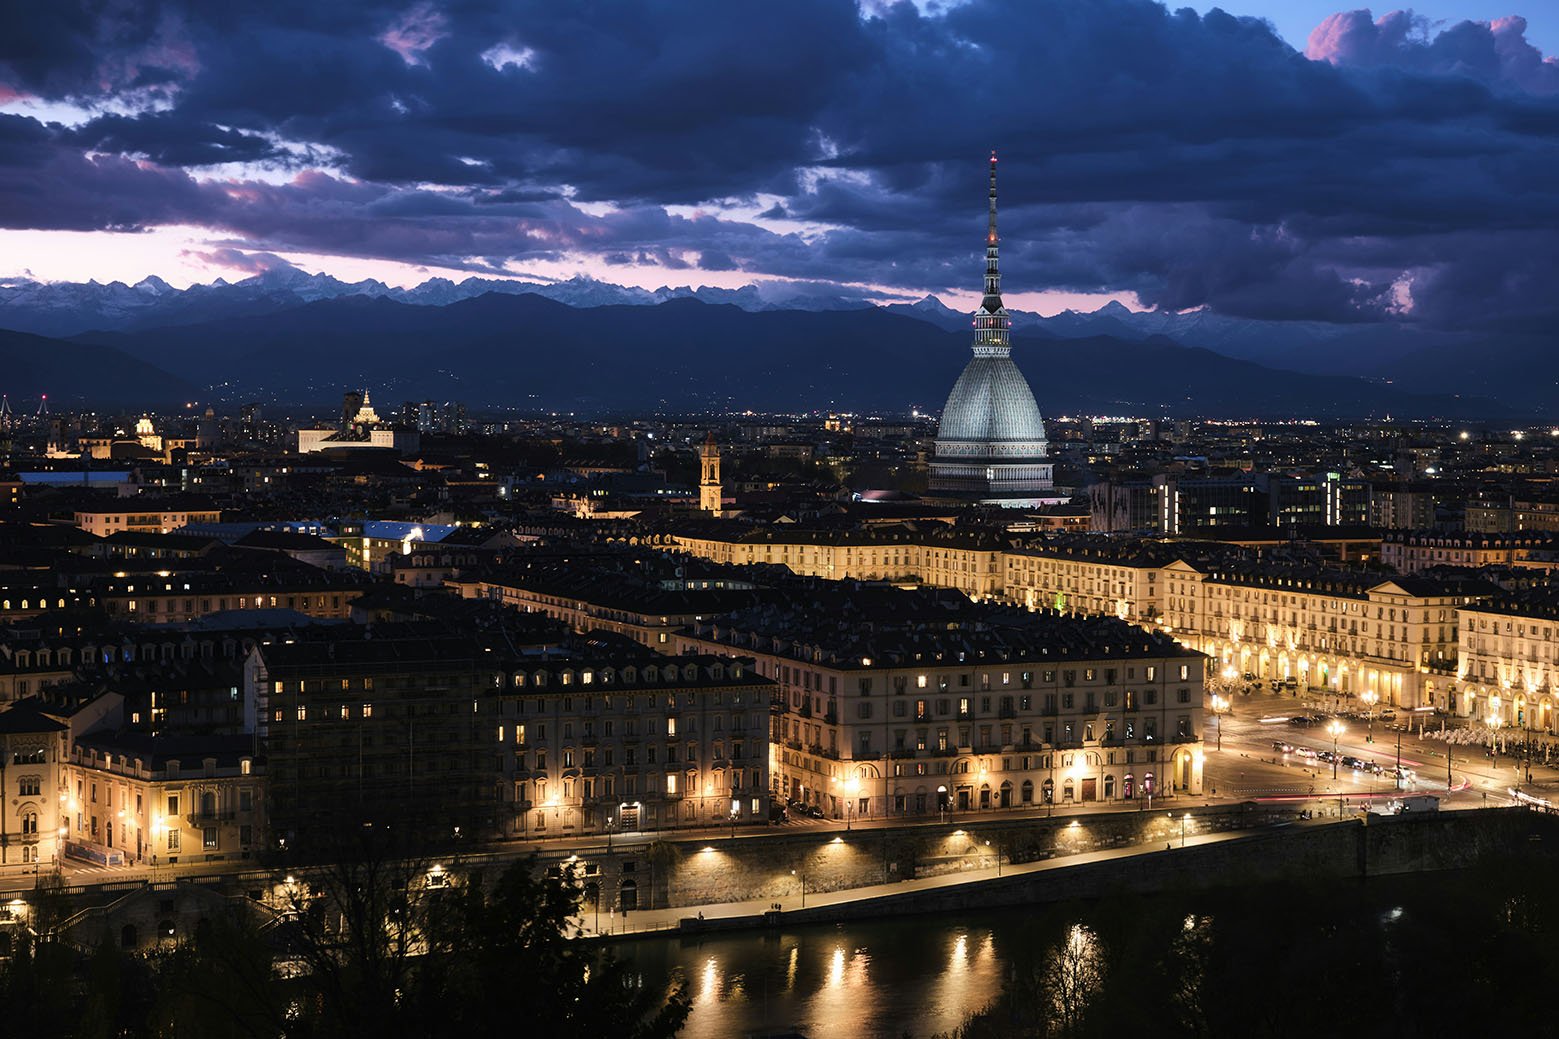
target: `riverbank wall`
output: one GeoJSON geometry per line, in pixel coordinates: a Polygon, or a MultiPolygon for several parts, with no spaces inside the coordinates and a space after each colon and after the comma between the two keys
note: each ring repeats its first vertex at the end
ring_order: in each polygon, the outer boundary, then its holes
{"type": "Polygon", "coordinates": [[[969,882],[907,887],[899,891],[877,886],[859,898],[832,898],[803,908],[792,898],[782,911],[705,919],[684,917],[679,928],[686,933],[856,921],[895,916],[981,910],[1117,896],[1177,892],[1288,881],[1359,879],[1468,868],[1491,856],[1519,854],[1559,857],[1559,817],[1511,809],[1487,810],[1390,817],[1373,816],[1305,822],[1250,831],[1210,843],[1146,847],[1135,853],[1093,861],[1054,860],[1037,870],[1021,868],[1004,876],[985,875],[969,882]]]}

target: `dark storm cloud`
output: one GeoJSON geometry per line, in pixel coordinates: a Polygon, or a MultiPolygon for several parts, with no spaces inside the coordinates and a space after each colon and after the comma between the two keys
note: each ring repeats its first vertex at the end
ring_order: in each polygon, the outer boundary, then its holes
{"type": "Polygon", "coordinates": [[[1325,21],[1299,55],[1257,19],[1169,10],[1145,0],[975,0],[930,16],[903,2],[864,19],[850,0],[751,2],[293,3],[156,5],[27,7],[0,45],[0,95],[69,101],[102,113],[73,127],[0,119],[0,222],[7,226],[131,229],[176,221],[220,228],[265,250],[292,249],[483,269],[584,253],[610,262],[744,271],[806,282],[859,282],[933,290],[977,285],[984,152],[1000,148],[1005,268],[1010,289],[1133,290],[1147,302],[1177,308],[1204,304],[1248,316],[1369,320],[1396,313],[1410,284],[1412,318],[1464,326],[1496,304],[1522,323],[1547,312],[1541,285],[1559,237],[1559,66],[1526,43],[1521,19],[1456,25],[1436,35],[1411,14],[1342,13],[1325,21]],[[801,221],[809,235],[777,234],[744,220],[675,216],[662,207],[762,199],[762,221],[801,221]],[[238,162],[302,171],[286,184],[211,179],[201,168],[238,162]]]}
{"type": "Polygon", "coordinates": [[[273,142],[258,134],[188,121],[172,111],[130,116],[114,114],[104,115],[66,133],[62,139],[87,151],[143,156],[163,166],[184,167],[236,162],[245,163],[277,158],[283,154],[273,142]]]}

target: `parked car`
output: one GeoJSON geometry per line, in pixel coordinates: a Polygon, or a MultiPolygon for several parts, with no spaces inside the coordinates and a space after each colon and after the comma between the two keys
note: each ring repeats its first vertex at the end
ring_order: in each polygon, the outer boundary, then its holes
{"type": "Polygon", "coordinates": [[[784,805],[775,803],[770,805],[769,814],[769,820],[771,823],[788,822],[789,815],[788,808],[784,805]]]}

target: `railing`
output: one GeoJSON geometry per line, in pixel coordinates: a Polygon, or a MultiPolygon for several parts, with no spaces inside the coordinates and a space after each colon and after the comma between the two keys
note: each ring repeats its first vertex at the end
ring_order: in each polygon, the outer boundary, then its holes
{"type": "Polygon", "coordinates": [[[197,812],[189,813],[184,817],[189,825],[199,825],[230,821],[236,818],[236,813],[232,811],[220,811],[218,812],[197,812]]]}

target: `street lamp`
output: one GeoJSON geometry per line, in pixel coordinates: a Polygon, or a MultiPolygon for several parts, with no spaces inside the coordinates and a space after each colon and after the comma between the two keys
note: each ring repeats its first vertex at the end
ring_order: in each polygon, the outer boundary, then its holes
{"type": "Polygon", "coordinates": [[[1333,757],[1333,775],[1334,781],[1338,779],[1338,758],[1339,748],[1338,741],[1341,734],[1344,730],[1344,727],[1340,721],[1334,719],[1327,724],[1327,730],[1333,737],[1334,742],[1333,757]]]}
{"type": "Polygon", "coordinates": [[[1212,698],[1212,705],[1217,734],[1217,750],[1221,752],[1221,716],[1229,707],[1230,701],[1223,696],[1215,694],[1212,698]]]}
{"type": "Polygon", "coordinates": [[[1373,709],[1379,698],[1378,693],[1373,690],[1367,690],[1360,695],[1362,700],[1366,705],[1367,729],[1366,743],[1373,743],[1372,729],[1373,725],[1373,709]]]}
{"type": "Polygon", "coordinates": [[[1501,720],[1497,714],[1491,719],[1490,725],[1491,731],[1490,748],[1490,752],[1493,765],[1493,769],[1497,772],[1498,766],[1498,732],[1501,726],[1501,720]]]}
{"type": "Polygon", "coordinates": [[[800,887],[801,908],[805,909],[805,888],[804,875],[795,870],[791,870],[791,875],[797,877],[800,887]]]}
{"type": "Polygon", "coordinates": [[[847,779],[845,786],[847,797],[846,811],[847,833],[851,828],[851,823],[856,801],[861,785],[859,777],[854,774],[847,779]]]}

